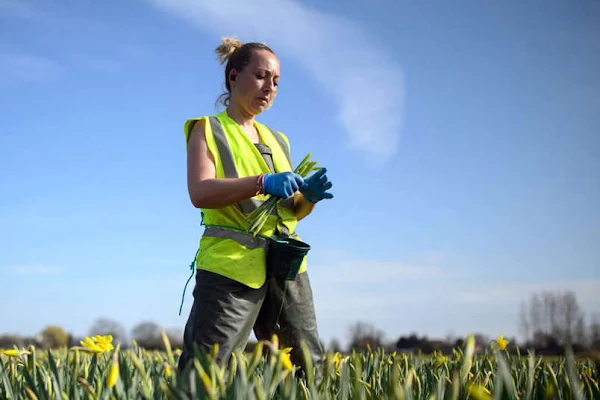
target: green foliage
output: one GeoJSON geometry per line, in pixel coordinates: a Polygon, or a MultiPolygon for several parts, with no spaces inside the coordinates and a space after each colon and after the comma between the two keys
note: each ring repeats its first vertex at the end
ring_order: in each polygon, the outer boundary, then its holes
{"type": "Polygon", "coordinates": [[[50,325],[45,328],[41,333],[42,339],[46,347],[52,348],[56,348],[63,347],[68,345],[70,340],[70,335],[62,327],[54,325],[50,325]]]}
{"type": "Polygon", "coordinates": [[[138,346],[125,350],[114,349],[100,354],[86,353],[77,348],[44,351],[36,348],[0,350],[0,398],[5,399],[185,399],[192,398],[215,399],[391,399],[575,399],[600,398],[598,370],[591,359],[577,359],[568,351],[564,357],[543,358],[533,355],[512,355],[503,350],[489,348],[482,354],[474,354],[472,345],[468,340],[464,348],[456,348],[451,355],[436,354],[431,357],[410,354],[386,353],[383,349],[362,351],[349,354],[326,353],[321,376],[313,371],[300,374],[295,367],[290,370],[285,363],[286,354],[269,341],[259,342],[253,353],[235,352],[226,366],[217,366],[212,354],[197,354],[187,373],[178,373],[177,364],[180,352],[171,348],[167,338],[163,335],[165,351],[148,350],[138,346]]]}

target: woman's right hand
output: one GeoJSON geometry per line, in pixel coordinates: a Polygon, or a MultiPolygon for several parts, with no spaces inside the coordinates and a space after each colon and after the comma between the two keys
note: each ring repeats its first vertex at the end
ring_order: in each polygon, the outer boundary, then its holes
{"type": "Polygon", "coordinates": [[[268,174],[264,174],[263,187],[264,194],[272,195],[283,198],[287,198],[291,196],[303,186],[304,182],[303,178],[300,175],[293,172],[280,172],[282,173],[268,174]]]}

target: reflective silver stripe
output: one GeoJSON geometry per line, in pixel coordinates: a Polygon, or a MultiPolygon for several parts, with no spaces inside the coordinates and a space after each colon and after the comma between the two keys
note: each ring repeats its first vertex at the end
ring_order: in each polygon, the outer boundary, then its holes
{"type": "MultiPolygon", "coordinates": [[[[284,139],[282,135],[278,132],[268,127],[267,127],[273,135],[276,140],[283,151],[291,167],[292,166],[290,155],[290,150],[287,143],[284,139]]],[[[292,210],[294,209],[294,200],[293,196],[289,197],[290,198],[280,200],[279,205],[285,208],[292,210]]],[[[287,226],[285,229],[287,230],[287,226]]],[[[282,224],[279,225],[283,226],[282,224]]]]}
{"type": "Polygon", "coordinates": [[[238,202],[238,206],[242,211],[244,213],[251,213],[259,207],[263,202],[263,201],[258,200],[251,198],[238,202]]]}
{"type": "MultiPolygon", "coordinates": [[[[290,151],[288,146],[283,137],[279,133],[268,127],[267,127],[274,137],[283,151],[291,167],[290,151]]],[[[293,210],[294,206],[294,201],[293,196],[289,197],[290,198],[280,200],[279,204],[284,207],[293,210]]],[[[275,209],[272,214],[277,216],[277,210],[275,209]]]]}
{"type": "MultiPolygon", "coordinates": [[[[219,120],[215,116],[209,117],[212,131],[219,153],[224,172],[225,178],[237,178],[239,177],[231,150],[224,130],[219,120]]],[[[251,213],[263,203],[263,201],[250,198],[241,201],[237,203],[238,208],[244,213],[247,214],[251,213]]]]}
{"type": "Polygon", "coordinates": [[[223,167],[224,173],[226,178],[238,178],[238,174],[237,171],[231,150],[224,131],[219,121],[216,117],[212,116],[209,118],[212,131],[219,153],[223,167]]]}
{"type": "MultiPolygon", "coordinates": [[[[270,131],[276,140],[283,151],[287,159],[290,166],[292,165],[290,154],[290,150],[287,143],[283,137],[280,133],[268,127],[267,127],[270,131]]],[[[280,218],[277,223],[277,232],[281,235],[285,237],[290,235],[288,227],[282,223],[280,218]]],[[[279,205],[283,207],[288,209],[293,210],[294,206],[294,200],[293,196],[286,199],[279,200],[279,205]]]]}
{"type": "Polygon", "coordinates": [[[271,132],[284,152],[287,159],[291,167],[291,165],[290,150],[287,144],[282,135],[270,128],[268,128],[271,132]]]}
{"type": "Polygon", "coordinates": [[[228,239],[231,239],[239,243],[249,249],[253,249],[262,248],[266,249],[268,245],[268,241],[261,237],[255,237],[250,234],[244,232],[220,227],[209,226],[205,228],[203,236],[228,239]]]}

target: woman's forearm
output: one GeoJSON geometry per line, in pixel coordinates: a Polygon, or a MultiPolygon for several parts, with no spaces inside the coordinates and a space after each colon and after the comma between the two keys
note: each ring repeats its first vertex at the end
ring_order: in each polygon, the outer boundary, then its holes
{"type": "MultiPolygon", "coordinates": [[[[238,202],[252,197],[256,195],[258,175],[244,178],[220,178],[206,179],[196,182],[189,187],[189,193],[192,204],[197,208],[213,209],[220,208],[232,205],[238,202]]],[[[301,193],[297,193],[294,197],[294,210],[297,220],[301,220],[310,214],[316,205],[307,201],[301,193]]]]}
{"type": "Polygon", "coordinates": [[[215,209],[232,205],[238,202],[255,196],[257,191],[257,184],[258,176],[252,176],[241,178],[220,178],[206,179],[193,183],[189,188],[190,199],[193,205],[197,208],[215,209]]]}

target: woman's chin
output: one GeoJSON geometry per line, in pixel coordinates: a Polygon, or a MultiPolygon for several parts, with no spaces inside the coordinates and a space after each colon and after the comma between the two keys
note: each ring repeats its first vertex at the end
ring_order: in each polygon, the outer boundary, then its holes
{"type": "Polygon", "coordinates": [[[261,113],[266,110],[266,105],[256,105],[250,108],[250,110],[253,115],[257,115],[261,113]]]}

